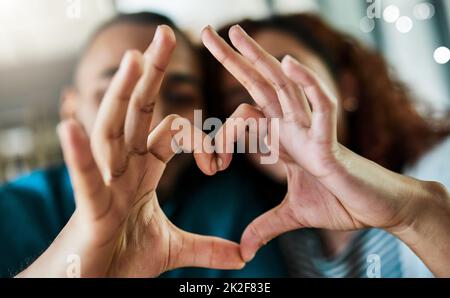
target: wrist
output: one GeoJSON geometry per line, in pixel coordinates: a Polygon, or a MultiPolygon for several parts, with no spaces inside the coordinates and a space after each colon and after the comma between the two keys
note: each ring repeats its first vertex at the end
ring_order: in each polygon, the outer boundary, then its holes
{"type": "Polygon", "coordinates": [[[402,210],[405,215],[402,221],[387,230],[408,244],[414,246],[427,239],[435,237],[434,233],[439,233],[438,226],[446,222],[450,223],[450,202],[449,195],[446,188],[442,184],[435,182],[421,181],[415,180],[420,185],[414,189],[418,190],[408,198],[408,202],[402,210]]]}
{"type": "Polygon", "coordinates": [[[327,180],[332,180],[336,177],[347,177],[351,171],[352,164],[353,164],[352,160],[354,159],[353,155],[357,155],[344,146],[336,142],[336,144],[331,151],[330,157],[324,164],[324,169],[326,169],[322,172],[326,174],[315,178],[317,178],[323,182],[327,180]]]}
{"type": "Polygon", "coordinates": [[[75,214],[74,213],[63,229],[53,241],[43,254],[37,259],[27,268],[15,277],[25,278],[36,277],[68,277],[68,269],[72,262],[76,262],[80,254],[78,248],[83,245],[84,239],[80,236],[80,231],[75,214]]]}
{"type": "Polygon", "coordinates": [[[450,277],[450,268],[448,260],[448,256],[450,252],[450,235],[448,232],[450,225],[450,199],[446,189],[441,184],[430,182],[424,182],[423,185],[424,194],[417,202],[415,206],[415,219],[405,223],[403,227],[399,229],[393,229],[392,233],[412,249],[415,253],[427,266],[430,271],[437,277],[450,277]]]}

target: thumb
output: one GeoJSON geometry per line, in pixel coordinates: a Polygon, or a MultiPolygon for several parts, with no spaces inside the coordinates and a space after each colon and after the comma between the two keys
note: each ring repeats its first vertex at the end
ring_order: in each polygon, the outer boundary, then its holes
{"type": "Polygon", "coordinates": [[[193,234],[177,229],[176,236],[171,239],[180,241],[174,241],[172,249],[174,259],[170,260],[169,259],[170,269],[189,267],[195,267],[226,270],[241,269],[245,266],[245,264],[240,254],[239,246],[237,243],[216,237],[193,234]]]}
{"type": "Polygon", "coordinates": [[[289,207],[286,198],[281,204],[258,217],[249,224],[245,230],[241,238],[241,254],[244,261],[247,262],[251,261],[254,257],[257,251],[263,246],[276,237],[284,233],[301,228],[298,223],[292,215],[292,212],[289,212],[289,207]]]}

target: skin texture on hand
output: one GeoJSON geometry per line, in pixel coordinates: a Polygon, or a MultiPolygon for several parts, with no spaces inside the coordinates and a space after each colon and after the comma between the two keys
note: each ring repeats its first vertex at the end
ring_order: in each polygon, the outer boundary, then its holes
{"type": "Polygon", "coordinates": [[[336,100],[324,90],[315,76],[308,69],[288,58],[281,63],[267,53],[238,26],[233,26],[230,31],[231,42],[242,55],[236,52],[208,27],[203,33],[203,41],[205,45],[217,59],[223,63],[224,67],[244,85],[267,117],[280,119],[280,141],[283,153],[281,155],[287,171],[288,191],[284,200],[279,206],[258,218],[247,228],[242,237],[242,253],[245,260],[250,260],[259,247],[280,234],[295,229],[306,227],[312,227],[342,230],[351,230],[365,227],[365,223],[355,218],[344,204],[325,188],[318,179],[330,175],[334,170],[336,163],[336,153],[339,149],[336,133],[336,100]],[[287,76],[295,72],[295,82],[287,76]],[[313,107],[311,111],[309,104],[313,107]]]}
{"type": "MultiPolygon", "coordinates": [[[[440,226],[439,235],[449,231],[443,226],[450,221],[450,205],[448,195],[443,191],[433,191],[429,183],[418,181],[389,171],[357,155],[338,143],[337,136],[337,100],[313,72],[289,56],[285,57],[281,63],[262,48],[238,26],[232,26],[229,32],[230,39],[237,52],[208,26],[202,33],[203,43],[217,60],[246,88],[259,108],[243,105],[234,113],[244,118],[251,114],[259,118],[280,119],[280,156],[286,167],[288,184],[288,191],[282,203],[253,221],[244,232],[241,239],[241,252],[245,261],[251,260],[259,248],[278,235],[296,229],[307,227],[346,231],[370,227],[383,228],[393,233],[406,242],[425,262],[435,274],[450,275],[449,270],[441,262],[450,251],[450,236],[432,242],[439,241],[441,261],[430,256],[426,245],[436,232],[426,235],[424,226],[440,226]],[[441,210],[437,212],[436,200],[444,201],[441,210]],[[422,213],[424,204],[430,211],[424,219],[422,213]],[[423,222],[417,223],[416,218],[422,218],[423,222]]],[[[231,155],[222,156],[225,168],[230,164],[231,155]]],[[[227,130],[226,125],[218,134],[227,130]]]]}
{"type": "MultiPolygon", "coordinates": [[[[68,120],[59,125],[59,131],[65,159],[72,179],[77,206],[76,211],[67,225],[45,253],[19,276],[54,277],[66,277],[67,256],[75,254],[81,259],[81,277],[155,277],[168,270],[183,267],[204,267],[218,269],[239,269],[244,266],[238,244],[220,238],[197,235],[180,230],[169,221],[159,206],[155,191],[166,165],[175,154],[171,147],[176,131],[172,130],[172,122],[184,120],[176,115],[169,115],[149,133],[155,101],[175,44],[175,35],[168,26],[160,26],[157,30],[153,41],[144,55],[135,50],[127,52],[102,102],[90,140],[77,120],[68,120]]],[[[179,143],[175,144],[184,151],[192,152],[199,168],[207,175],[213,175],[218,171],[214,154],[198,150],[207,136],[184,119],[194,133],[200,134],[201,138],[194,138],[193,144],[179,143]]]]}
{"type": "MultiPolygon", "coordinates": [[[[154,40],[144,55],[134,50],[127,53],[104,98],[90,140],[75,120],[64,121],[59,128],[64,155],[74,187],[77,209],[67,225],[44,254],[19,276],[37,276],[66,277],[67,256],[75,254],[81,257],[81,277],[124,276],[152,277],[174,268],[193,266],[223,269],[238,269],[251,259],[260,247],[278,235],[291,230],[306,227],[324,228],[332,230],[352,230],[367,227],[384,228],[406,242],[425,262],[436,275],[449,276],[448,254],[450,250],[450,202],[447,192],[435,183],[425,183],[393,173],[355,154],[338,143],[336,135],[336,99],[329,93],[316,75],[290,57],[285,58],[281,63],[264,51],[239,27],[230,28],[230,39],[239,53],[235,51],[210,28],[205,29],[202,36],[204,44],[219,61],[244,85],[260,108],[243,105],[231,117],[280,119],[281,158],[286,166],[288,181],[288,192],[280,205],[254,220],[243,233],[240,247],[235,243],[217,238],[191,234],[180,230],[167,219],[159,206],[155,191],[166,165],[174,155],[171,145],[175,132],[171,128],[173,122],[180,119],[175,115],[168,116],[149,133],[155,101],[175,40],[172,30],[163,25],[156,31],[154,40]]],[[[199,144],[177,144],[180,148],[193,153],[198,166],[207,176],[227,168],[231,160],[231,154],[219,153],[221,163],[209,150],[200,152],[196,150],[208,136],[191,126],[192,131],[202,136],[199,144]]],[[[227,146],[226,132],[228,128],[227,124],[217,133],[226,137],[216,146],[227,146]]]]}

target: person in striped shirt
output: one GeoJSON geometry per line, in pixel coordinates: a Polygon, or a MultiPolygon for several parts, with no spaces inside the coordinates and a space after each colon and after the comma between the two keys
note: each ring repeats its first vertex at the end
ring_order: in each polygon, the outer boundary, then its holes
{"type": "MultiPolygon", "coordinates": [[[[299,14],[286,16],[277,16],[264,20],[239,22],[242,27],[268,53],[252,52],[252,45],[243,42],[245,34],[240,34],[236,27],[226,26],[218,32],[227,42],[231,42],[245,58],[219,57],[231,74],[219,68],[220,64],[208,60],[209,70],[219,79],[211,82],[212,108],[223,116],[230,115],[240,104],[258,105],[267,109],[277,105],[258,101],[258,96],[274,97],[261,82],[267,82],[276,86],[276,79],[281,80],[280,69],[262,79],[247,69],[254,68],[265,76],[269,68],[260,57],[272,56],[279,60],[289,54],[314,71],[332,95],[337,98],[336,125],[336,140],[354,152],[394,172],[426,180],[437,181],[450,188],[450,142],[448,125],[432,121],[419,115],[406,89],[391,76],[388,66],[380,54],[364,46],[351,37],[336,31],[315,15],[299,14]],[[250,84],[257,81],[256,87],[250,84]]],[[[281,204],[295,210],[295,215],[290,214],[297,224],[282,228],[284,232],[294,230],[281,236],[278,240],[289,267],[290,276],[299,277],[432,277],[431,272],[407,245],[381,226],[367,224],[350,215],[347,206],[333,200],[324,190],[318,189],[306,171],[293,171],[288,163],[287,174],[282,160],[278,166],[262,166],[257,155],[249,155],[256,168],[272,177],[275,185],[287,183],[289,191],[281,204]],[[292,198],[292,188],[298,197],[292,198]],[[291,181],[299,180],[296,187],[291,181]]],[[[261,235],[251,235],[264,228],[261,222],[265,222],[265,229],[278,223],[271,217],[264,216],[255,221],[243,236],[244,246],[251,247],[243,250],[254,253],[258,247],[281,232],[261,231],[261,235]],[[267,222],[270,217],[275,223],[267,222]]],[[[310,150],[297,139],[301,136],[281,128],[284,135],[292,140],[284,147],[292,146],[290,154],[308,160],[315,172],[322,152],[317,146],[310,150]]],[[[379,176],[368,170],[368,179],[386,183],[394,175],[388,172],[379,176]]],[[[300,122],[310,115],[311,111],[294,110],[290,116],[300,122]]],[[[208,49],[218,56],[217,43],[205,43],[208,49]]],[[[371,208],[376,213],[386,213],[388,209],[374,204],[371,208]]],[[[278,206],[270,214],[282,212],[278,206]]],[[[311,105],[314,113],[314,101],[310,100],[307,105],[311,105]]],[[[304,170],[309,167],[300,161],[300,165],[304,170]]]]}

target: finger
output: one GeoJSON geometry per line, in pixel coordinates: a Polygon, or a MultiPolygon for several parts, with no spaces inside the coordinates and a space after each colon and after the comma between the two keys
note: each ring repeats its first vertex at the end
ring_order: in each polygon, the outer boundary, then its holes
{"type": "Polygon", "coordinates": [[[309,128],[310,124],[311,113],[306,99],[302,95],[301,90],[284,74],[279,61],[274,57],[268,53],[247,34],[239,25],[230,27],[229,36],[232,43],[244,57],[246,57],[255,68],[260,72],[263,77],[273,85],[277,94],[285,120],[297,120],[305,126],[309,128]]]}
{"type": "Polygon", "coordinates": [[[323,129],[323,125],[314,125],[314,123],[323,124],[329,129],[333,129],[336,125],[337,118],[336,111],[337,100],[321,81],[314,72],[294,59],[290,56],[286,56],[282,62],[282,66],[283,70],[289,78],[303,89],[309,102],[311,103],[313,110],[313,130],[315,127],[323,129]]]}
{"type": "Polygon", "coordinates": [[[233,242],[216,237],[203,236],[182,231],[180,231],[181,235],[178,239],[182,239],[182,246],[178,255],[173,264],[173,268],[190,267],[196,267],[226,270],[241,269],[245,266],[245,262],[241,259],[240,249],[238,244],[233,242]]]}
{"type": "Polygon", "coordinates": [[[177,115],[169,115],[152,131],[148,137],[147,146],[147,150],[161,161],[167,163],[171,160],[174,155],[181,151],[188,153],[192,152],[199,168],[207,175],[214,175],[217,171],[217,161],[215,157],[212,141],[209,136],[193,125],[188,120],[177,115]]]}
{"type": "Polygon", "coordinates": [[[278,118],[282,116],[281,108],[278,101],[276,93],[272,86],[261,76],[247,60],[229,46],[212,28],[208,26],[202,31],[202,39],[205,46],[220,63],[244,86],[266,115],[273,118],[278,118]]]}
{"type": "Polygon", "coordinates": [[[143,59],[142,54],[134,50],[130,50],[125,53],[120,66],[111,83],[101,103],[95,127],[99,134],[107,138],[115,138],[123,136],[125,119],[129,101],[132,93],[142,73],[142,65],[143,59]]]}
{"type": "Polygon", "coordinates": [[[125,54],[118,71],[115,75],[102,101],[94,127],[91,139],[93,153],[105,181],[108,185],[112,179],[121,175],[126,168],[127,160],[127,153],[125,149],[123,139],[125,118],[128,105],[130,98],[135,86],[141,75],[142,55],[137,51],[129,51],[125,54]]]}
{"type": "Polygon", "coordinates": [[[255,107],[248,104],[241,104],[227,120],[214,137],[217,156],[220,160],[218,170],[221,171],[227,169],[231,162],[234,149],[234,145],[238,140],[242,141],[247,132],[253,133],[248,138],[249,143],[253,142],[253,144],[249,144],[249,146],[257,146],[258,138],[260,135],[259,119],[265,118],[264,114],[255,107]]]}
{"type": "Polygon", "coordinates": [[[132,153],[142,154],[146,153],[146,143],[149,129],[151,124],[156,98],[159,92],[164,76],[167,67],[176,44],[175,34],[171,28],[165,25],[162,25],[157,27],[153,41],[147,50],[144,55],[144,68],[143,73],[132,94],[125,121],[125,141],[128,151],[132,153]]]}
{"type": "Polygon", "coordinates": [[[58,134],[60,138],[65,160],[69,171],[77,203],[77,208],[88,214],[93,218],[98,218],[105,214],[109,208],[111,203],[111,199],[105,186],[90,149],[89,139],[79,124],[74,120],[67,120],[58,125],[58,134]]]}
{"type": "Polygon", "coordinates": [[[257,218],[250,223],[245,230],[241,238],[241,255],[245,262],[251,261],[254,257],[257,251],[271,240],[276,237],[286,232],[300,228],[296,220],[292,219],[292,216],[286,208],[287,204],[282,203],[282,204],[270,210],[257,218]]]}

